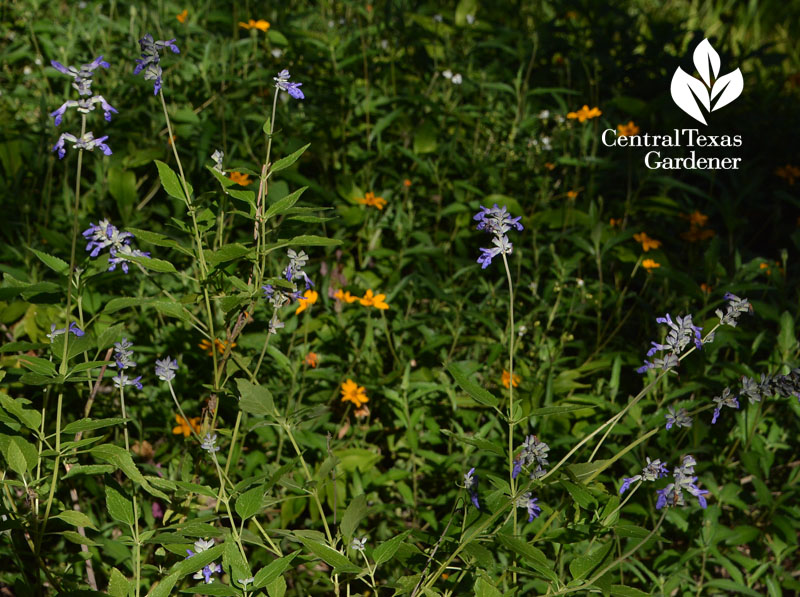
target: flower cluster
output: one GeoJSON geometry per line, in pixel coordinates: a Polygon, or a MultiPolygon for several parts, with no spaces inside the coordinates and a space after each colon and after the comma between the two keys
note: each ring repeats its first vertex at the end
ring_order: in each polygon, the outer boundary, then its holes
{"type": "Polygon", "coordinates": [[[667,420],[666,429],[669,430],[673,426],[690,428],[692,424],[692,420],[685,408],[681,408],[677,412],[673,406],[668,406],[668,412],[665,416],[667,420]]]}
{"type": "Polygon", "coordinates": [[[347,378],[346,382],[341,383],[342,402],[349,401],[353,403],[358,408],[360,408],[370,400],[366,395],[365,387],[359,385],[351,379],[347,378]]]}
{"type": "Polygon", "coordinates": [[[216,149],[211,157],[214,162],[213,169],[219,173],[224,175],[225,172],[223,168],[223,161],[224,153],[220,150],[216,149]]]}
{"type": "Polygon", "coordinates": [[[213,455],[214,453],[219,451],[220,447],[216,446],[217,434],[212,435],[209,433],[207,433],[201,443],[201,448],[206,451],[213,455]]]}
{"type": "Polygon", "coordinates": [[[385,302],[386,294],[380,293],[375,295],[372,289],[368,289],[365,293],[363,297],[358,297],[353,295],[348,291],[343,291],[341,288],[332,296],[341,302],[349,304],[358,301],[362,306],[373,307],[382,310],[389,310],[389,305],[385,302]]]}
{"type": "Polygon", "coordinates": [[[530,479],[538,479],[545,475],[546,470],[543,467],[549,464],[547,457],[549,451],[549,447],[546,443],[539,441],[535,435],[527,436],[522,445],[522,450],[514,463],[511,477],[516,478],[522,470],[523,467],[529,467],[536,463],[536,467],[530,474],[530,479]]]}
{"type": "Polygon", "coordinates": [[[506,233],[513,228],[521,232],[523,228],[520,222],[521,216],[513,218],[508,213],[505,205],[500,209],[496,203],[492,208],[481,207],[481,211],[472,218],[478,222],[477,230],[481,230],[493,235],[493,244],[496,246],[490,249],[481,248],[482,253],[477,261],[483,269],[487,268],[495,256],[502,254],[510,254],[514,248],[506,233]]]}
{"type": "MultiPolygon", "coordinates": [[[[223,568],[214,562],[211,562],[202,569],[196,572],[193,576],[194,579],[199,580],[204,580],[205,584],[211,584],[213,581],[212,575],[216,573],[221,573],[223,568]]],[[[214,545],[214,539],[206,540],[200,539],[194,543],[195,551],[187,549],[187,557],[184,559],[188,559],[199,553],[201,553],[213,547],[214,545]]]]}
{"type": "Polygon", "coordinates": [[[715,313],[720,319],[720,324],[736,327],[739,317],[744,313],[748,312],[752,313],[753,309],[752,306],[747,299],[742,299],[729,292],[724,295],[724,299],[728,302],[724,315],[721,309],[717,309],[715,313]]]}
{"type": "MultiPolygon", "coordinates": [[[[57,329],[56,323],[52,323],[51,326],[50,333],[45,336],[52,341],[58,336],[67,332],[67,328],[57,329]]],[[[68,331],[78,337],[84,336],[84,332],[78,327],[76,322],[71,322],[69,326],[68,331]]]]}
{"type": "Polygon", "coordinates": [[[463,79],[460,73],[454,73],[448,69],[444,71],[443,70],[442,75],[445,79],[449,80],[452,84],[459,85],[462,83],[463,79]]]}
{"type": "MultiPolygon", "coordinates": [[[[52,66],[60,72],[73,78],[73,86],[81,97],[77,100],[68,100],[49,115],[53,117],[56,126],[60,126],[67,109],[74,107],[82,114],[86,114],[94,110],[97,104],[101,105],[106,121],[110,121],[112,113],[119,113],[100,95],[91,96],[91,87],[94,70],[101,66],[109,69],[109,64],[103,60],[103,56],[100,56],[91,63],[82,65],[78,68],[72,66],[66,67],[56,61],[51,61],[52,66]]],[[[86,132],[81,137],[68,133],[62,133],[51,150],[57,152],[59,159],[63,159],[66,153],[65,146],[67,142],[72,143],[73,148],[90,151],[97,147],[106,155],[111,155],[111,150],[105,142],[107,136],[95,138],[92,132],[86,132]]]]}
{"type": "Polygon", "coordinates": [[[114,353],[115,363],[110,366],[119,368],[119,373],[111,379],[117,388],[121,390],[126,386],[132,385],[141,390],[143,387],[140,381],[142,376],[131,379],[126,375],[125,370],[137,367],[136,364],[132,359],[133,355],[131,348],[134,345],[126,339],[128,338],[124,338],[119,342],[115,343],[114,353]]]}
{"type": "Polygon", "coordinates": [[[667,466],[658,459],[651,461],[649,457],[647,457],[647,464],[642,470],[641,474],[628,478],[623,478],[623,482],[619,492],[620,495],[627,491],[632,483],[638,481],[654,481],[660,478],[665,477],[668,473],[667,466]]]}
{"type": "Polygon", "coordinates": [[[175,378],[175,373],[178,369],[177,359],[172,359],[168,356],[161,360],[156,360],[155,365],[155,371],[156,375],[160,380],[169,382],[175,378]]]}
{"type": "Polygon", "coordinates": [[[640,130],[639,126],[635,125],[633,121],[629,121],[629,124],[621,124],[617,126],[619,136],[635,136],[639,134],[640,130]]]}
{"type": "MultiPolygon", "coordinates": [[[[663,357],[656,357],[652,362],[645,360],[644,365],[637,369],[637,373],[644,373],[650,369],[659,368],[666,370],[675,367],[680,363],[678,357],[692,341],[698,349],[702,349],[703,340],[701,334],[703,328],[693,325],[692,316],[676,317],[677,324],[672,319],[668,312],[664,317],[657,317],[656,322],[667,324],[670,328],[664,344],[651,341],[652,347],[647,353],[647,357],[652,357],[656,352],[667,351],[663,357]]],[[[709,342],[714,338],[709,338],[705,341],[709,342]]]]}
{"type": "Polygon", "coordinates": [[[681,217],[688,220],[690,225],[689,231],[682,233],[681,237],[690,242],[696,242],[709,239],[715,236],[715,231],[704,227],[708,220],[708,216],[696,210],[690,214],[681,214],[681,217]]]}
{"type": "MultiPolygon", "coordinates": [[[[232,349],[238,345],[235,342],[231,343],[227,341],[222,341],[215,337],[214,344],[219,354],[224,354],[225,350],[227,349],[229,344],[232,349]]],[[[204,338],[198,343],[198,347],[206,351],[207,356],[213,356],[213,352],[212,344],[209,340],[204,338]]]]}
{"type": "Polygon", "coordinates": [[[307,292],[314,284],[304,270],[309,258],[302,249],[299,253],[290,248],[287,252],[289,259],[289,264],[284,271],[284,277],[289,284],[290,288],[278,285],[274,287],[271,283],[263,286],[264,296],[273,306],[273,315],[269,323],[269,334],[276,334],[278,329],[283,328],[285,324],[278,319],[277,314],[278,309],[292,301],[303,300],[308,300],[297,288],[296,283],[298,279],[303,279],[307,292]]]}
{"type": "Polygon", "coordinates": [[[689,455],[684,455],[680,466],[674,469],[674,482],[669,484],[663,489],[657,491],[658,497],[656,505],[656,509],[660,509],[666,505],[679,506],[685,505],[683,491],[686,491],[697,498],[699,503],[702,508],[706,508],[707,505],[706,496],[711,493],[706,490],[701,490],[695,483],[698,478],[694,474],[695,459],[689,455]]]}
{"type": "Polygon", "coordinates": [[[741,387],[738,396],[732,394],[730,388],[725,388],[720,396],[712,398],[715,406],[712,418],[712,424],[715,424],[723,406],[739,409],[739,398],[747,398],[748,402],[752,404],[776,395],[783,398],[797,397],[800,401],[800,369],[795,368],[786,375],[767,375],[761,374],[759,380],[743,376],[741,380],[741,387]]]}
{"type": "Polygon", "coordinates": [[[154,95],[158,94],[162,85],[162,70],[160,66],[160,56],[159,52],[167,48],[177,54],[181,52],[175,43],[175,39],[154,41],[153,35],[147,34],[139,41],[142,53],[140,58],[136,60],[137,65],[134,71],[135,76],[144,70],[144,79],[154,81],[154,95]]]}
{"type": "Polygon", "coordinates": [[[130,256],[150,258],[150,253],[140,251],[129,246],[135,235],[128,232],[121,232],[105,218],[96,225],[92,223],[82,234],[88,241],[86,248],[90,253],[90,257],[95,258],[105,249],[109,248],[109,265],[108,272],[116,269],[117,265],[121,265],[123,272],[127,274],[129,270],[130,256]]]}
{"type": "Polygon", "coordinates": [[[541,512],[541,508],[537,504],[538,498],[533,498],[531,492],[527,492],[516,499],[516,506],[520,508],[526,508],[528,513],[528,522],[532,522],[534,518],[538,517],[541,512]]]}
{"type": "Polygon", "coordinates": [[[642,249],[645,253],[651,249],[657,249],[662,245],[661,241],[656,240],[649,237],[645,232],[641,232],[633,235],[633,238],[642,245],[642,249]]]}
{"type": "Polygon", "coordinates": [[[276,89],[287,91],[292,98],[299,99],[304,99],[304,94],[299,88],[303,83],[291,82],[290,79],[290,75],[288,69],[284,69],[277,75],[279,76],[272,78],[276,81],[275,85],[276,89]]]}
{"type": "Polygon", "coordinates": [[[238,23],[239,27],[248,30],[253,29],[257,29],[263,32],[267,32],[270,27],[270,23],[264,19],[255,20],[251,18],[247,23],[241,22],[238,23]]]}

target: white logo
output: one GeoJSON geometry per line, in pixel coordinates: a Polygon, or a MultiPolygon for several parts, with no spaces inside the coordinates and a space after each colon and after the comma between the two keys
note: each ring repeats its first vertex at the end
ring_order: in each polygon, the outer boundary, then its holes
{"type": "Polygon", "coordinates": [[[691,76],[678,67],[672,79],[670,91],[674,102],[689,115],[705,125],[707,124],[699,105],[704,107],[708,113],[719,109],[734,101],[743,92],[743,78],[739,68],[721,77],[717,77],[720,69],[720,57],[706,38],[695,49],[693,55],[694,65],[702,80],[691,76]],[[710,104],[716,99],[714,106],[710,104]]]}

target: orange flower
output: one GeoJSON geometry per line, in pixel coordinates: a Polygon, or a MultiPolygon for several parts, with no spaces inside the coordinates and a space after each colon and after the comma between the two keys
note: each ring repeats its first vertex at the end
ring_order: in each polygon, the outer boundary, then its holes
{"type": "Polygon", "coordinates": [[[347,303],[352,303],[359,299],[351,294],[349,291],[345,292],[341,289],[340,289],[334,294],[334,298],[347,303]]]}
{"type": "Polygon", "coordinates": [[[365,205],[373,206],[380,210],[387,204],[386,200],[381,197],[376,197],[373,192],[367,192],[363,198],[355,198],[356,202],[365,205]]]}
{"type": "Polygon", "coordinates": [[[651,259],[646,259],[642,262],[642,266],[649,272],[653,270],[654,269],[659,268],[662,266],[660,264],[651,259]]]}
{"type": "Polygon", "coordinates": [[[609,223],[610,227],[620,227],[622,223],[622,218],[614,219],[616,218],[610,218],[609,223]]]}
{"type": "Polygon", "coordinates": [[[304,363],[312,368],[316,368],[318,363],[318,355],[313,352],[309,352],[304,359],[304,363]]]}
{"type": "Polygon", "coordinates": [[[410,179],[406,179],[402,182],[405,187],[409,187],[412,185],[412,181],[410,179]]]}
{"type": "Polygon", "coordinates": [[[633,121],[629,121],[628,125],[622,124],[618,125],[617,129],[618,129],[619,136],[634,136],[639,134],[640,129],[633,121]]]}
{"type": "Polygon", "coordinates": [[[711,238],[715,236],[715,231],[710,229],[700,228],[692,226],[689,231],[681,234],[681,237],[690,242],[696,242],[704,240],[711,238]]]}
{"type": "Polygon", "coordinates": [[[188,15],[188,10],[184,9],[181,13],[176,16],[177,20],[182,24],[186,22],[188,15]]]}
{"type": "Polygon", "coordinates": [[[241,186],[245,186],[250,185],[252,181],[250,177],[245,173],[235,172],[231,172],[228,179],[232,180],[235,184],[237,184],[241,186]]]}
{"type": "Polygon", "coordinates": [[[295,314],[299,314],[307,309],[308,306],[316,303],[318,298],[318,292],[311,290],[306,290],[304,294],[305,300],[300,299],[299,304],[295,314]]]}
{"type": "Polygon", "coordinates": [[[173,134],[171,137],[168,137],[168,145],[171,146],[173,145],[176,140],[177,140],[178,136],[173,134]]]}
{"type": "Polygon", "coordinates": [[[700,287],[703,293],[709,294],[712,292],[713,288],[712,286],[705,284],[707,283],[702,283],[701,282],[700,287]]]}
{"type": "Polygon", "coordinates": [[[578,119],[582,123],[586,121],[587,119],[591,119],[600,116],[602,113],[597,106],[589,109],[588,105],[584,105],[581,109],[576,112],[570,112],[566,115],[568,119],[578,119]]]}
{"type": "Polygon", "coordinates": [[[266,32],[270,28],[270,24],[267,20],[260,19],[257,21],[253,19],[249,19],[248,23],[238,22],[240,27],[248,30],[253,28],[261,30],[262,32],[266,32]]]}
{"type": "Polygon", "coordinates": [[[658,241],[647,236],[648,235],[644,232],[632,235],[637,242],[641,243],[643,251],[648,252],[651,248],[656,249],[660,247],[662,243],[658,241]]]}
{"type": "Polygon", "coordinates": [[[508,371],[504,369],[502,375],[502,382],[505,388],[509,389],[509,383],[513,383],[513,387],[518,387],[519,383],[521,379],[519,375],[515,374],[513,376],[513,381],[508,371]]]}
{"type": "Polygon", "coordinates": [[[389,309],[389,305],[385,302],[386,294],[381,294],[373,295],[373,291],[370,289],[368,289],[365,294],[363,298],[359,299],[362,306],[372,306],[376,308],[381,310],[385,310],[389,309]]]}
{"type": "Polygon", "coordinates": [[[554,170],[556,168],[556,164],[551,162],[546,162],[544,165],[545,168],[550,171],[554,170]]]}
{"type": "MultiPolygon", "coordinates": [[[[198,345],[201,349],[205,350],[208,356],[213,356],[212,343],[207,339],[202,339],[198,345]]],[[[228,341],[220,341],[219,339],[215,339],[215,344],[217,349],[220,354],[224,353],[228,345],[228,341]]],[[[231,344],[231,348],[236,347],[237,345],[235,342],[231,344]]]]}
{"type": "Polygon", "coordinates": [[[689,220],[690,226],[697,227],[701,227],[705,226],[708,220],[708,216],[702,213],[698,210],[696,210],[690,214],[681,214],[681,218],[682,217],[689,220]]]}
{"type": "Polygon", "coordinates": [[[775,170],[775,174],[780,177],[787,181],[789,185],[794,185],[796,179],[800,178],[800,168],[789,164],[784,165],[786,166],[779,167],[775,170]]]}
{"type": "Polygon", "coordinates": [[[358,409],[369,400],[365,393],[365,388],[362,386],[358,386],[353,380],[348,378],[347,381],[342,383],[341,386],[342,402],[349,401],[353,403],[358,409]]]}
{"type": "Polygon", "coordinates": [[[577,198],[578,194],[578,191],[571,190],[566,192],[566,194],[569,199],[573,199],[577,198]]]}
{"type": "Polygon", "coordinates": [[[188,420],[188,421],[179,415],[175,415],[175,419],[178,424],[173,428],[172,433],[176,435],[183,435],[188,438],[191,434],[193,428],[198,435],[200,433],[201,429],[200,423],[201,417],[195,417],[188,420]]]}

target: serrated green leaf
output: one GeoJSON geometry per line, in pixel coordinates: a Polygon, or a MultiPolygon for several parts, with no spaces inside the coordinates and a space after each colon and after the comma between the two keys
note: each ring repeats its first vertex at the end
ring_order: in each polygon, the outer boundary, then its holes
{"type": "Polygon", "coordinates": [[[561,483],[564,488],[569,492],[572,497],[582,508],[587,509],[597,505],[597,502],[588,490],[580,486],[562,479],[561,483]]]}
{"type": "Polygon", "coordinates": [[[299,199],[302,194],[308,187],[303,187],[280,199],[268,207],[264,215],[264,221],[268,220],[273,217],[280,215],[288,211],[299,199]]]}
{"type": "Polygon", "coordinates": [[[530,563],[534,570],[547,579],[553,582],[557,582],[558,578],[543,552],[537,548],[516,537],[499,533],[498,538],[500,542],[510,549],[523,557],[530,563]]]}
{"type": "MultiPolygon", "coordinates": [[[[100,544],[88,538],[83,536],[79,533],[75,531],[68,530],[66,531],[62,531],[58,534],[62,537],[73,543],[80,545],[95,546],[99,546],[100,544]]],[[[62,595],[66,595],[66,593],[62,593],[62,595]]]]}
{"type": "Polygon", "coordinates": [[[76,476],[83,475],[97,476],[112,472],[117,469],[111,465],[72,465],[69,470],[61,479],[68,479],[76,476]]]}
{"type": "MultiPolygon", "coordinates": [[[[169,195],[183,201],[187,200],[181,183],[176,173],[166,164],[158,160],[155,160],[162,186],[169,195]]],[[[187,181],[187,188],[190,195],[193,195],[193,189],[187,181]]]]}
{"type": "Polygon", "coordinates": [[[115,488],[107,484],[105,490],[107,511],[112,518],[129,526],[133,526],[134,518],[133,505],[131,501],[115,488]]]}
{"type": "Polygon", "coordinates": [[[474,595],[477,597],[502,597],[502,592],[500,591],[486,579],[480,576],[476,581],[474,587],[474,595]]]}
{"type": "Polygon", "coordinates": [[[168,496],[159,490],[155,489],[144,477],[133,462],[130,453],[121,447],[109,444],[102,445],[93,447],[90,452],[93,456],[117,467],[130,479],[136,483],[140,484],[147,492],[161,499],[168,500],[168,496]]]}
{"type": "Polygon", "coordinates": [[[21,477],[25,476],[27,472],[27,465],[26,460],[22,451],[16,442],[11,441],[8,446],[5,452],[5,456],[11,469],[21,477]]]}
{"type": "Polygon", "coordinates": [[[241,396],[239,402],[239,406],[242,411],[252,414],[261,415],[275,415],[275,409],[271,393],[265,387],[257,385],[240,378],[236,380],[238,390],[241,396]]]}
{"type": "Polygon", "coordinates": [[[206,260],[212,265],[215,265],[243,257],[251,253],[254,250],[238,243],[232,243],[224,245],[218,249],[213,251],[205,251],[206,260]]]}
{"type": "Polygon", "coordinates": [[[351,500],[344,513],[340,525],[340,529],[345,540],[345,544],[349,544],[361,521],[367,515],[366,496],[362,493],[351,500]]]}
{"type": "Polygon", "coordinates": [[[172,248],[190,256],[195,255],[191,250],[184,247],[174,240],[165,235],[147,230],[127,227],[126,231],[133,233],[135,236],[137,241],[148,243],[158,246],[172,248]]]}
{"type": "Polygon", "coordinates": [[[202,583],[192,587],[183,588],[178,592],[192,594],[225,597],[236,597],[242,594],[241,591],[233,587],[216,582],[208,584],[202,583]]]}
{"type": "Polygon", "coordinates": [[[298,538],[309,551],[333,567],[335,573],[357,573],[361,572],[361,568],[350,561],[346,556],[335,550],[329,547],[311,539],[300,536],[298,538]]]}
{"type": "Polygon", "coordinates": [[[59,258],[35,249],[30,249],[36,256],[43,263],[52,270],[61,275],[67,275],[69,271],[69,266],[67,262],[59,258]]]}
{"type": "Polygon", "coordinates": [[[529,414],[529,416],[547,416],[561,414],[577,410],[591,409],[596,408],[592,405],[565,405],[563,406],[552,406],[533,409],[529,414]]]}
{"type": "Polygon", "coordinates": [[[301,156],[311,145],[307,144],[289,155],[276,161],[270,169],[270,174],[280,171],[289,167],[297,161],[301,156]]]}
{"type": "Polygon", "coordinates": [[[177,271],[171,263],[165,260],[149,257],[130,255],[126,255],[125,258],[143,267],[147,270],[153,271],[159,273],[177,273],[177,271]]]}
{"type": "Polygon", "coordinates": [[[68,434],[72,434],[84,431],[94,430],[122,423],[126,420],[118,417],[116,418],[109,418],[93,420],[89,418],[85,418],[68,424],[62,428],[62,433],[68,434]]]}
{"type": "Polygon", "coordinates": [[[647,597],[651,593],[647,593],[635,588],[622,585],[611,585],[611,594],[615,596],[624,597],[647,597]]]}
{"type": "Polygon", "coordinates": [[[590,574],[593,570],[599,566],[613,546],[613,541],[608,541],[590,553],[584,556],[578,556],[571,560],[569,564],[569,568],[574,580],[581,580],[590,574]]]}
{"type": "Polygon", "coordinates": [[[334,239],[312,235],[302,235],[292,238],[288,243],[289,245],[302,247],[306,246],[337,246],[343,243],[338,239],[334,239]]]}
{"type": "Polygon", "coordinates": [[[176,583],[182,578],[199,570],[222,555],[224,545],[217,545],[207,550],[199,553],[180,562],[173,566],[172,571],[147,593],[147,597],[170,597],[172,591],[176,583]]]}
{"type": "Polygon", "coordinates": [[[31,402],[23,398],[12,398],[6,394],[0,392],[0,404],[7,412],[11,414],[27,427],[34,431],[38,431],[41,424],[41,414],[39,411],[23,408],[31,402]]]}
{"type": "Polygon", "coordinates": [[[237,514],[244,520],[256,515],[262,509],[262,505],[266,490],[263,485],[248,490],[238,497],[235,503],[235,509],[237,514]]]}
{"type": "Polygon", "coordinates": [[[410,532],[406,531],[378,545],[373,551],[373,558],[375,561],[376,566],[389,561],[395,554],[404,540],[410,532]]]}
{"type": "Polygon", "coordinates": [[[499,400],[490,393],[469,378],[461,363],[453,362],[445,365],[448,372],[452,375],[459,387],[478,403],[488,406],[495,407],[499,404],[499,400]]]}
{"type": "Polygon", "coordinates": [[[131,582],[116,568],[112,568],[109,580],[108,590],[108,594],[114,597],[128,597],[131,587],[131,582]]]}
{"type": "Polygon", "coordinates": [[[268,566],[259,571],[254,578],[253,589],[263,588],[272,582],[290,567],[292,560],[301,552],[297,551],[272,561],[268,566]]]}
{"type": "Polygon", "coordinates": [[[98,530],[97,528],[91,520],[85,513],[74,510],[66,510],[52,517],[61,520],[73,526],[78,527],[90,528],[94,530],[98,530]]]}

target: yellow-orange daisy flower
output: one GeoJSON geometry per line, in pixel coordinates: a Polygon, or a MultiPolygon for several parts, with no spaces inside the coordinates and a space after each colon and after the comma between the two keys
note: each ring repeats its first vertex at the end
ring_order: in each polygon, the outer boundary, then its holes
{"type": "Polygon", "coordinates": [[[582,123],[586,121],[587,119],[591,119],[600,116],[602,113],[598,107],[589,108],[588,105],[584,105],[581,109],[575,112],[570,112],[566,115],[568,119],[578,119],[582,123]]]}
{"type": "Polygon", "coordinates": [[[633,136],[638,135],[640,131],[640,127],[636,126],[632,120],[627,124],[621,124],[617,126],[619,136],[633,136]]]}
{"type": "Polygon", "coordinates": [[[521,379],[519,375],[515,374],[513,376],[513,381],[508,371],[504,369],[502,375],[502,382],[505,388],[509,389],[509,384],[512,383],[514,387],[518,387],[519,383],[521,379]]]}
{"type": "Polygon", "coordinates": [[[352,303],[358,300],[358,297],[354,296],[348,291],[346,292],[340,289],[334,294],[334,298],[347,303],[352,303]]]}
{"type": "Polygon", "coordinates": [[[306,356],[304,360],[305,364],[306,364],[313,368],[316,368],[318,363],[318,355],[313,352],[309,352],[306,356]]]}
{"type": "Polygon", "coordinates": [[[188,15],[188,10],[184,9],[181,13],[176,16],[177,20],[182,24],[186,22],[188,15]]]}
{"type": "Polygon", "coordinates": [[[270,28],[270,24],[268,21],[261,19],[257,20],[249,19],[248,23],[240,22],[238,23],[240,27],[248,30],[253,28],[261,30],[262,32],[266,32],[270,28]]]}
{"type": "Polygon", "coordinates": [[[385,310],[389,309],[389,305],[385,302],[386,294],[378,294],[374,295],[372,290],[368,289],[365,294],[363,298],[359,299],[361,304],[364,306],[371,306],[377,308],[381,310],[385,310]]]}
{"type": "Polygon", "coordinates": [[[298,301],[299,305],[296,311],[296,314],[299,314],[307,309],[308,306],[316,303],[318,298],[318,292],[311,290],[306,290],[304,294],[305,300],[298,301]]]}
{"type": "Polygon", "coordinates": [[[181,416],[176,414],[175,419],[178,424],[173,428],[172,433],[176,435],[183,435],[188,438],[191,434],[193,428],[198,435],[200,433],[201,429],[200,423],[201,417],[194,417],[187,420],[181,416]]]}
{"type": "Polygon", "coordinates": [[[342,383],[341,386],[342,402],[349,401],[353,403],[358,409],[369,400],[365,393],[366,391],[363,386],[358,386],[353,380],[348,378],[347,381],[342,383]]]}
{"type": "Polygon", "coordinates": [[[621,226],[622,222],[622,218],[610,218],[609,223],[611,227],[617,227],[621,226]]]}
{"type": "Polygon", "coordinates": [[[412,181],[410,179],[406,179],[402,182],[405,187],[409,187],[412,185],[412,181]]]}
{"type": "Polygon", "coordinates": [[[712,292],[713,288],[712,286],[708,285],[705,283],[701,283],[700,285],[701,291],[707,294],[709,294],[712,292]]]}
{"type": "Polygon", "coordinates": [[[633,234],[633,237],[637,242],[641,243],[643,251],[647,252],[651,249],[656,249],[660,247],[662,242],[651,238],[644,232],[633,234]]]}
{"type": "Polygon", "coordinates": [[[799,167],[788,164],[784,166],[779,167],[775,170],[775,174],[780,177],[787,181],[789,185],[794,185],[796,179],[800,178],[800,169],[799,167]]]}
{"type": "Polygon", "coordinates": [[[571,190],[566,192],[566,194],[569,199],[573,199],[577,198],[578,194],[578,191],[571,190]]]}
{"type": "Polygon", "coordinates": [[[556,164],[551,162],[546,162],[544,165],[544,166],[547,170],[551,171],[556,168],[556,164]]]}
{"type": "Polygon", "coordinates": [[[642,267],[643,267],[649,272],[653,270],[654,269],[659,268],[662,266],[660,264],[651,259],[645,259],[642,263],[642,267]]]}
{"type": "Polygon", "coordinates": [[[387,203],[385,199],[381,197],[376,197],[373,192],[367,192],[363,198],[356,198],[356,201],[361,204],[375,207],[381,211],[387,203]]]}
{"type": "MultiPolygon", "coordinates": [[[[198,347],[206,351],[207,356],[213,356],[212,343],[207,339],[202,339],[198,345],[198,347]]],[[[215,343],[217,350],[220,354],[224,353],[226,348],[228,345],[228,341],[220,341],[219,339],[215,339],[215,343]]],[[[237,345],[235,342],[231,344],[231,348],[236,347],[237,345]]]]}
{"type": "Polygon", "coordinates": [[[229,179],[235,183],[241,186],[245,186],[250,185],[252,181],[250,177],[246,173],[236,172],[231,172],[229,175],[229,179]]]}

